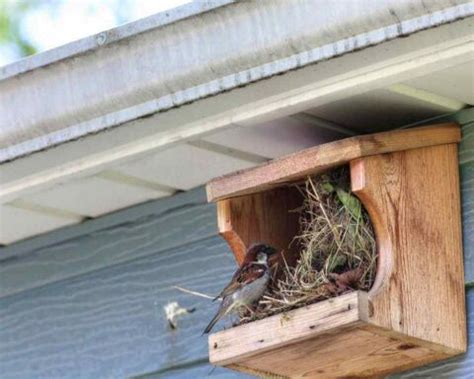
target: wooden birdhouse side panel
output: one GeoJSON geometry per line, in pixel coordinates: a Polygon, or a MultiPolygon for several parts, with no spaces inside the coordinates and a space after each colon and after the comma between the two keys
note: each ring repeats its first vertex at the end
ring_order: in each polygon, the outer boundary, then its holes
{"type": "Polygon", "coordinates": [[[373,222],[377,238],[379,257],[376,281],[368,296],[374,307],[369,320],[373,324],[401,333],[445,346],[447,352],[463,352],[466,348],[465,292],[464,288],[458,164],[456,144],[446,144],[362,158],[351,163],[352,184],[353,190],[360,198],[366,207],[373,222]]]}

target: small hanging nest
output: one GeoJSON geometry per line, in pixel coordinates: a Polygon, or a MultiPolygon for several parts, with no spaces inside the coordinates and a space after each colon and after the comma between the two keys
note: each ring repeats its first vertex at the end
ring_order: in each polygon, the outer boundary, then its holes
{"type": "Polygon", "coordinates": [[[294,211],[299,212],[300,234],[292,241],[301,249],[301,254],[295,267],[283,266],[283,274],[274,280],[253,313],[245,311],[240,314],[240,324],[264,318],[274,314],[297,308],[354,290],[369,290],[375,278],[376,254],[376,245],[373,229],[368,215],[358,199],[350,191],[350,180],[347,166],[322,175],[308,178],[304,184],[298,186],[304,198],[302,207],[294,211]]]}

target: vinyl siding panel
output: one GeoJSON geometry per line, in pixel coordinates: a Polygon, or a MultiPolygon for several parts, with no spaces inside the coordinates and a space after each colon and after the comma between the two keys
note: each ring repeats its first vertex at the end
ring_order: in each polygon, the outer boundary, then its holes
{"type": "Polygon", "coordinates": [[[172,285],[179,285],[205,293],[216,294],[225,284],[234,269],[234,260],[224,241],[217,237],[210,237],[181,247],[167,250],[105,269],[54,283],[0,299],[0,353],[2,378],[120,378],[163,370],[207,357],[207,338],[200,335],[217,307],[208,300],[185,294],[173,289],[172,285]],[[171,331],[166,320],[163,308],[169,301],[175,301],[187,308],[196,308],[195,312],[181,319],[176,331],[171,331]]]}

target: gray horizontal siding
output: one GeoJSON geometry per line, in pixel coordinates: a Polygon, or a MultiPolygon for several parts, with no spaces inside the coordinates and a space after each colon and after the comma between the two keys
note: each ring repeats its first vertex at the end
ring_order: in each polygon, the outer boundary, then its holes
{"type": "Polygon", "coordinates": [[[469,113],[471,117],[465,121],[462,130],[463,136],[459,150],[461,185],[462,206],[463,226],[464,261],[465,267],[465,280],[470,283],[474,282],[474,109],[471,109],[469,113]]]}
{"type": "Polygon", "coordinates": [[[209,300],[188,295],[171,288],[172,285],[181,285],[204,293],[215,294],[222,288],[235,268],[234,260],[225,243],[219,237],[212,237],[175,249],[171,249],[109,268],[0,299],[0,355],[2,378],[93,378],[112,377],[117,378],[158,371],[207,357],[207,338],[200,335],[216,308],[209,300]],[[164,316],[163,306],[171,301],[177,301],[185,307],[195,307],[197,311],[182,319],[176,332],[170,330],[164,316]]]}
{"type": "Polygon", "coordinates": [[[161,379],[165,378],[174,379],[180,379],[203,378],[208,377],[211,379],[249,379],[254,378],[253,376],[241,374],[234,371],[219,367],[213,367],[207,363],[200,361],[195,364],[178,366],[170,369],[142,376],[137,377],[137,379],[161,379]]]}

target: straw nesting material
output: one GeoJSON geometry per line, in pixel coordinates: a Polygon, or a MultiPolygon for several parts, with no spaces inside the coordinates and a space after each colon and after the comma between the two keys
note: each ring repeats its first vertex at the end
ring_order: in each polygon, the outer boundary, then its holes
{"type": "Polygon", "coordinates": [[[274,279],[266,293],[252,313],[246,310],[240,314],[240,324],[263,318],[278,313],[284,312],[354,290],[369,290],[374,281],[376,261],[376,244],[372,225],[367,213],[355,195],[350,192],[350,179],[347,167],[342,167],[325,174],[308,178],[304,184],[298,186],[304,200],[302,206],[293,212],[299,212],[300,231],[293,241],[301,252],[296,267],[290,267],[286,264],[281,268],[283,272],[278,279],[274,279]]]}

